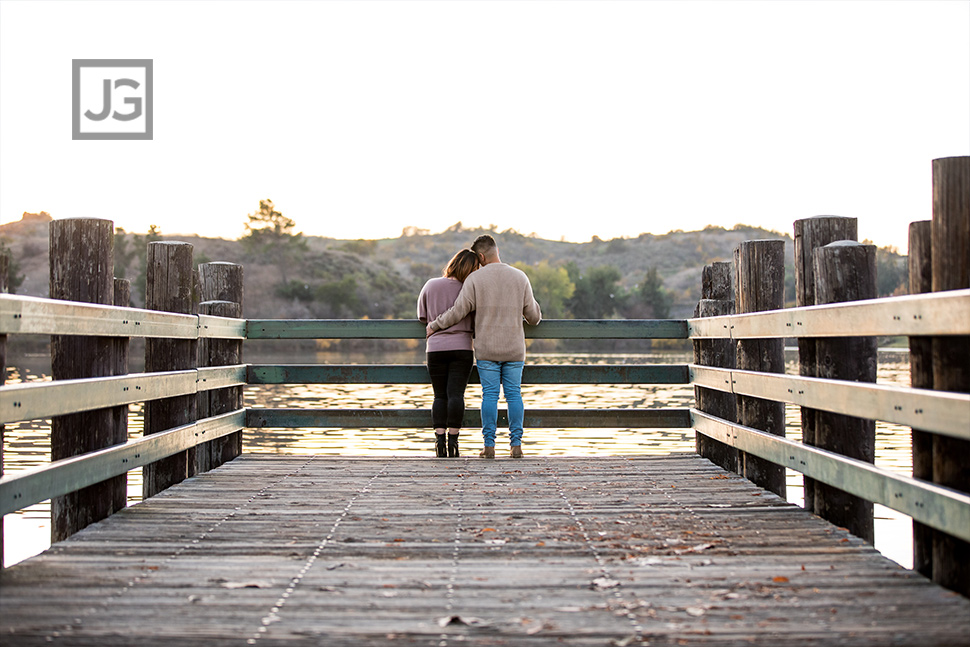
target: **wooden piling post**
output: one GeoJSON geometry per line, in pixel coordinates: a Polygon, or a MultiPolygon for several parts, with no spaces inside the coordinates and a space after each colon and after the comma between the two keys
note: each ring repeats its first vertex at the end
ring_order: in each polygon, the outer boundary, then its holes
{"type": "MultiPolygon", "coordinates": [[[[833,216],[819,216],[794,221],[794,272],[796,291],[796,307],[815,305],[815,285],[813,255],[815,249],[840,240],[857,240],[857,218],[833,216]]],[[[816,377],[816,354],[814,338],[798,338],[799,364],[799,375],[809,377],[816,377]]],[[[807,445],[815,445],[815,432],[814,409],[801,407],[802,442],[807,445]]],[[[804,489],[804,506],[806,510],[814,511],[815,480],[808,477],[803,477],[804,489]]]]}
{"type": "MultiPolygon", "coordinates": [[[[836,303],[876,298],[876,272],[875,245],[862,245],[854,241],[838,241],[815,250],[815,304],[836,303]]],[[[877,341],[875,337],[841,337],[837,338],[818,338],[816,344],[816,375],[821,378],[875,383],[877,367],[877,341]]],[[[818,410],[815,414],[816,446],[842,455],[873,463],[875,458],[875,423],[871,420],[818,410]]],[[[874,543],[873,506],[871,502],[818,481],[815,492],[815,513],[870,543],[874,543]]]]}
{"type": "MultiPolygon", "coordinates": [[[[9,256],[3,253],[0,257],[0,293],[7,293],[9,289],[8,277],[9,263],[9,256]]],[[[6,371],[6,334],[0,334],[0,387],[5,383],[6,371]]],[[[4,532],[3,517],[0,515],[0,570],[2,570],[4,563],[4,547],[3,536],[4,532]]],[[[4,436],[4,425],[0,424],[0,477],[3,477],[4,454],[3,456],[4,436]]]]}
{"type": "Polygon", "coordinates": [[[238,264],[223,262],[212,262],[199,265],[200,297],[202,301],[226,301],[243,305],[243,266],[238,264]]]}
{"type": "MultiPolygon", "coordinates": [[[[932,259],[931,220],[910,223],[908,241],[908,272],[909,276],[908,291],[910,295],[932,292],[932,259]]],[[[933,389],[932,352],[932,337],[920,337],[914,336],[909,338],[911,383],[912,388],[933,389]]],[[[912,455],[913,477],[927,481],[933,481],[933,434],[912,429],[912,455]]],[[[927,577],[932,577],[932,546],[934,529],[915,521],[913,525],[913,569],[927,577]]]]}
{"type": "MultiPolygon", "coordinates": [[[[193,315],[193,246],[184,242],[149,242],[147,254],[147,272],[146,309],[193,315]]],[[[197,396],[193,394],[150,401],[145,404],[145,436],[194,422],[197,418],[197,396]]],[[[146,344],[146,357],[145,364],[147,372],[184,370],[197,368],[196,340],[174,339],[147,339],[146,344]]],[[[188,474],[188,452],[184,451],[143,467],[143,496],[148,498],[185,479],[188,474]]]]}
{"type": "MultiPolygon", "coordinates": [[[[112,375],[125,375],[129,373],[129,337],[114,337],[111,339],[112,369],[112,375]]],[[[121,405],[112,408],[114,444],[125,444],[128,439],[128,427],[129,405],[121,405]]],[[[129,279],[113,278],[113,305],[120,307],[130,307],[130,283],[129,279]]],[[[127,506],[127,474],[115,477],[115,488],[113,492],[116,511],[127,506]]]]}
{"type": "MultiPolygon", "coordinates": [[[[50,298],[106,305],[114,304],[113,253],[113,221],[99,219],[64,219],[50,222],[50,298]]],[[[105,518],[119,509],[119,501],[124,501],[126,477],[122,475],[54,499],[51,503],[51,542],[60,541],[92,523],[105,518]]],[[[116,416],[113,408],[109,408],[54,417],[51,426],[51,459],[55,461],[101,449],[118,443],[115,428],[116,416]]],[[[112,358],[112,338],[106,337],[53,335],[51,339],[52,373],[55,380],[110,376],[115,373],[112,358]]]]}
{"type": "MultiPolygon", "coordinates": [[[[704,267],[702,277],[702,297],[695,312],[696,317],[705,317],[734,314],[734,290],[730,262],[717,262],[704,267]]],[[[706,339],[694,341],[694,364],[734,369],[736,360],[736,343],[730,339],[706,339]]],[[[695,400],[697,409],[732,422],[736,421],[736,398],[731,394],[695,385],[695,400]]],[[[723,468],[738,473],[738,453],[735,448],[695,432],[695,444],[697,453],[723,468]]]]}
{"type": "MultiPolygon", "coordinates": [[[[933,159],[932,288],[935,292],[970,288],[970,156],[933,159]]],[[[933,383],[934,389],[970,393],[970,336],[934,337],[932,344],[933,383]]],[[[932,565],[934,581],[965,596],[970,596],[970,543],[941,532],[934,532],[932,565]]],[[[970,492],[970,442],[938,434],[933,440],[933,480],[938,484],[964,492],[970,492]]]]}
{"type": "MultiPolygon", "coordinates": [[[[243,267],[237,264],[221,262],[213,262],[199,265],[200,314],[238,318],[242,317],[243,287],[243,267]]],[[[199,366],[215,366],[240,364],[242,360],[242,340],[208,340],[200,341],[199,366]]],[[[207,465],[206,469],[212,469],[242,454],[242,430],[205,444],[202,455],[197,461],[197,468],[207,465]]],[[[231,387],[201,393],[199,397],[200,417],[206,417],[234,411],[242,407],[243,399],[242,387],[231,387]]]]}
{"type": "MultiPolygon", "coordinates": [[[[196,470],[203,473],[239,456],[242,452],[242,430],[208,442],[198,448],[196,463],[196,470]]],[[[201,392],[199,396],[199,418],[210,417],[238,410],[242,407],[243,398],[242,387],[237,386],[201,392]]],[[[200,366],[223,366],[239,364],[241,360],[242,340],[204,339],[200,341],[200,366]]],[[[241,317],[242,309],[240,304],[226,301],[205,301],[200,304],[200,314],[204,314],[234,318],[241,317]]]]}
{"type": "MultiPolygon", "coordinates": [[[[735,252],[736,275],[737,279],[735,307],[738,314],[780,309],[784,307],[784,240],[754,240],[742,242],[735,252]]],[[[737,344],[737,369],[771,373],[784,373],[784,339],[742,339],[737,344]]],[[[781,436],[785,436],[785,409],[783,403],[746,396],[737,396],[737,419],[740,424],[781,436]]],[[[775,493],[784,498],[786,494],[785,467],[741,451],[739,459],[744,476],[756,484],[775,493]]]]}

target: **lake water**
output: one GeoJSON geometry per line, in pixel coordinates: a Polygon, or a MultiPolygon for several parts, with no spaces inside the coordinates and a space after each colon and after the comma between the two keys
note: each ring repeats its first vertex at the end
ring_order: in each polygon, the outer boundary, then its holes
{"type": "MultiPolygon", "coordinates": [[[[297,429],[291,430],[245,430],[243,451],[256,453],[388,456],[433,456],[433,434],[428,430],[390,430],[297,429]]],[[[694,452],[694,435],[691,430],[663,429],[600,429],[526,430],[524,449],[529,456],[662,454],[694,452]]],[[[334,408],[430,408],[433,397],[430,385],[252,385],[245,388],[245,404],[253,407],[334,408]]],[[[524,385],[522,389],[527,408],[688,407],[693,403],[693,388],[683,385],[524,385]]],[[[50,507],[49,500],[4,517],[4,564],[9,566],[45,550],[50,546],[50,507]]],[[[6,475],[50,462],[49,419],[7,425],[4,435],[4,468],[6,475]]],[[[904,567],[912,568],[912,525],[910,517],[877,505],[875,509],[876,548],[904,567]]],[[[529,364],[672,364],[692,361],[688,352],[665,351],[631,354],[529,354],[529,364]]],[[[423,354],[406,352],[375,355],[320,353],[315,357],[299,354],[247,354],[246,362],[267,364],[324,363],[423,363],[423,354]]],[[[909,427],[876,423],[876,465],[902,474],[911,475],[912,463],[909,427]]],[[[49,359],[45,356],[8,357],[7,384],[49,380],[49,359]]],[[[880,350],[878,383],[909,386],[909,359],[906,350],[880,350]]],[[[462,456],[475,456],[481,445],[480,430],[466,430],[462,435],[462,456]]],[[[790,502],[802,505],[802,475],[788,470],[787,497],[790,502]]],[[[800,439],[800,408],[789,404],[787,408],[787,438],[800,439]]],[[[141,437],[143,429],[142,404],[130,406],[129,437],[141,437]]],[[[141,500],[141,469],[129,473],[129,506],[141,500]]],[[[466,405],[473,408],[480,402],[481,388],[470,384],[466,393],[466,405]]],[[[797,355],[789,351],[787,373],[797,374],[797,355]]],[[[499,456],[507,439],[507,431],[499,430],[499,456]]],[[[132,372],[143,370],[132,361],[132,372]]]]}

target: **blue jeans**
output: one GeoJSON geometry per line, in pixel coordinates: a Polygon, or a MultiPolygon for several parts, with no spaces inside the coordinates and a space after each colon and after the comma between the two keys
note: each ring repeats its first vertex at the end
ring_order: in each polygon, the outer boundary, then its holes
{"type": "Polygon", "coordinates": [[[483,396],[481,410],[484,443],[484,447],[494,447],[497,426],[499,393],[501,386],[508,409],[510,440],[510,446],[520,446],[523,433],[524,407],[521,395],[521,381],[524,362],[520,361],[499,362],[482,360],[476,362],[482,387],[483,396]]]}

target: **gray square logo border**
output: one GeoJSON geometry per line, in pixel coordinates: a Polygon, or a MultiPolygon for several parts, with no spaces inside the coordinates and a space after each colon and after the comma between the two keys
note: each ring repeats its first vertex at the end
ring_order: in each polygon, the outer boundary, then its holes
{"type": "Polygon", "coordinates": [[[153,140],[153,59],[72,59],[72,140],[153,140]],[[81,133],[80,128],[80,72],[82,67],[139,67],[145,69],[145,105],[144,109],[145,127],[145,132],[121,133],[81,133]]]}

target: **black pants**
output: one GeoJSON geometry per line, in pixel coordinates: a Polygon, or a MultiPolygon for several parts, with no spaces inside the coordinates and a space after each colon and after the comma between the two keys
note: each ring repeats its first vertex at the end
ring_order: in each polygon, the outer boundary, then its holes
{"type": "Polygon", "coordinates": [[[427,352],[427,364],[431,379],[434,393],[432,412],[433,428],[461,428],[465,409],[464,394],[474,360],[473,350],[452,350],[454,351],[427,352]]]}

